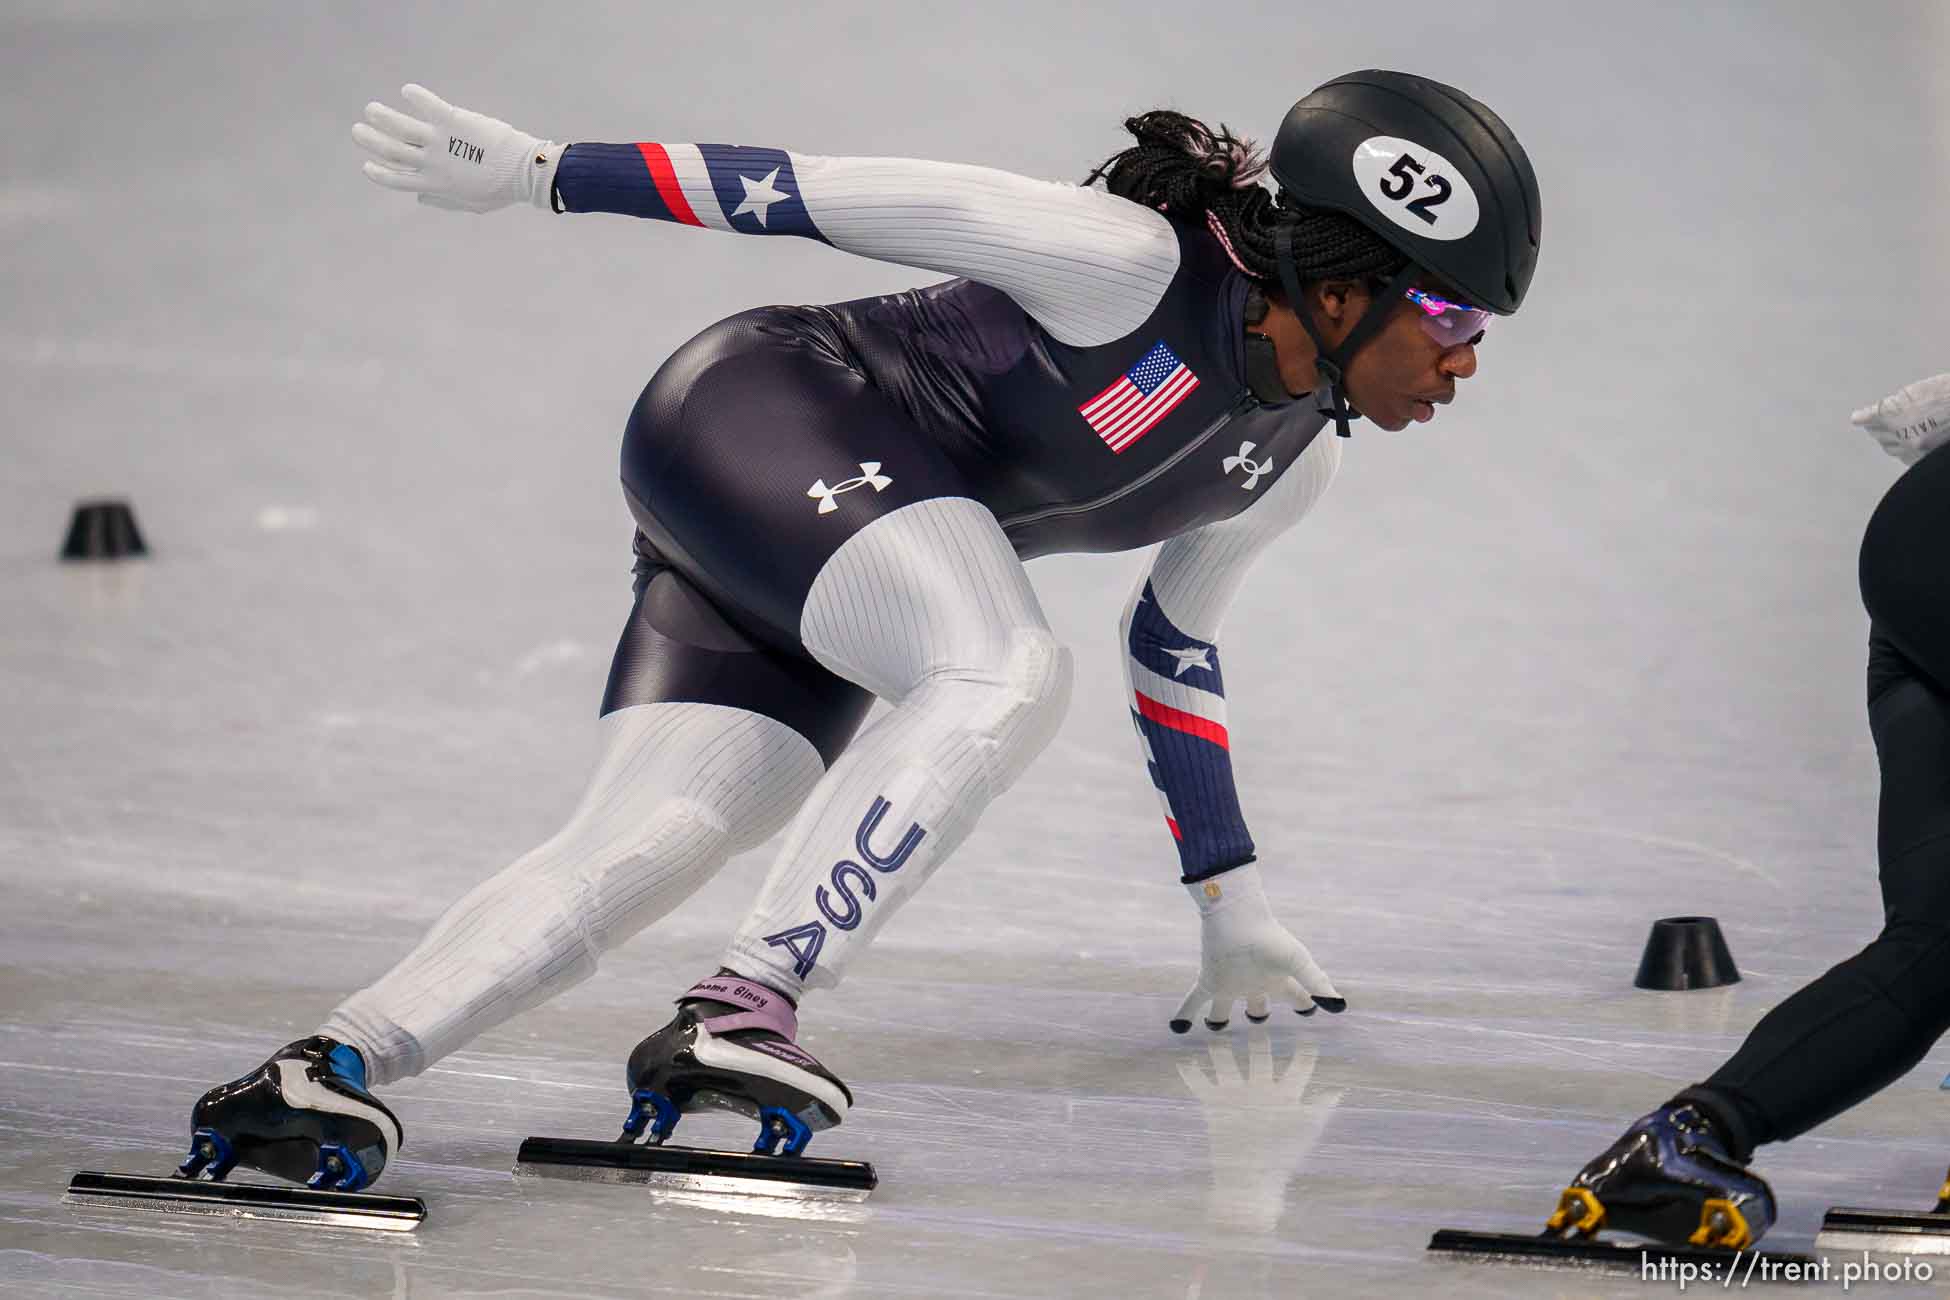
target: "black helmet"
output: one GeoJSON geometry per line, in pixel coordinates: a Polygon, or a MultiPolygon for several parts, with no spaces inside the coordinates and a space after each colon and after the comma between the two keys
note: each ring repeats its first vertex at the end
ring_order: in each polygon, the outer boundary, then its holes
{"type": "Polygon", "coordinates": [[[1470,303],[1502,315],[1518,310],[1534,272],[1540,238],[1540,198],[1534,171],[1517,138],[1491,109],[1453,87],[1406,73],[1372,70],[1342,76],[1316,89],[1288,110],[1270,154],[1270,171],[1283,191],[1299,204],[1338,211],[1359,222],[1422,267],[1466,294],[1470,303]]]}
{"type": "MultiPolygon", "coordinates": [[[[1433,275],[1464,293],[1470,304],[1502,315],[1517,311],[1531,282],[1540,242],[1540,198],[1534,170],[1513,133],[1493,111],[1454,87],[1410,74],[1370,69],[1342,76],[1314,90],[1289,110],[1277,133],[1268,165],[1285,198],[1300,205],[1342,212],[1406,256],[1408,264],[1381,296],[1387,302],[1423,275],[1433,275]]],[[[1277,239],[1281,281],[1319,351],[1321,372],[1334,388],[1337,423],[1347,434],[1343,374],[1352,357],[1383,323],[1386,313],[1369,312],[1335,351],[1328,353],[1302,303],[1291,247],[1292,227],[1285,225],[1277,239]]]]}

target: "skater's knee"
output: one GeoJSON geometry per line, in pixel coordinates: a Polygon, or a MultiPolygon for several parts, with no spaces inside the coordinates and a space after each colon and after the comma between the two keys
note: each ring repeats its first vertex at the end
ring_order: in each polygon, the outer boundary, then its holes
{"type": "Polygon", "coordinates": [[[1014,644],[1012,662],[1016,663],[1024,706],[1024,735],[1019,743],[1027,758],[1041,752],[1056,734],[1067,712],[1073,689],[1073,658],[1069,649],[1058,642],[1054,635],[1045,629],[1035,629],[1023,632],[1014,644]]]}
{"type": "Polygon", "coordinates": [[[1073,672],[1072,654],[1047,628],[1025,627],[1011,633],[988,662],[969,664],[938,672],[905,702],[911,707],[941,710],[955,729],[963,733],[981,754],[992,781],[1007,785],[1049,743],[1062,723],[1071,696],[1073,672]]]}
{"type": "Polygon", "coordinates": [[[998,675],[1002,688],[1011,695],[1015,705],[1045,724],[1046,730],[1052,735],[1067,709],[1072,689],[1073,661],[1071,653],[1046,627],[1023,627],[1010,633],[998,675]]]}
{"type": "Polygon", "coordinates": [[[1048,628],[1024,625],[1006,632],[988,654],[938,670],[930,679],[968,682],[994,690],[999,700],[1013,706],[1060,713],[1067,707],[1072,677],[1072,654],[1048,628]]]}
{"type": "Polygon", "coordinates": [[[560,836],[599,836],[607,842],[654,835],[665,821],[717,826],[728,837],[729,851],[735,853],[763,842],[779,829],[816,784],[824,770],[816,749],[787,724],[746,710],[684,703],[657,703],[619,711],[605,720],[612,734],[609,750],[578,809],[560,836]]]}
{"type": "Polygon", "coordinates": [[[623,815],[599,805],[585,808],[556,834],[483,886],[479,902],[501,914],[524,917],[526,926],[576,938],[592,957],[626,937],[699,884],[734,851],[735,841],[721,811],[708,802],[679,794],[650,801],[635,801],[623,815]]]}
{"type": "Polygon", "coordinates": [[[586,855],[564,894],[591,954],[606,952],[664,914],[701,886],[737,847],[724,819],[712,805],[693,798],[673,797],[661,801],[634,835],[611,841],[606,851],[586,855]]]}
{"type": "Polygon", "coordinates": [[[1845,965],[1916,1028],[1940,1034],[1950,1026],[1950,923],[1940,919],[1922,920],[1893,917],[1873,944],[1845,965]]]}

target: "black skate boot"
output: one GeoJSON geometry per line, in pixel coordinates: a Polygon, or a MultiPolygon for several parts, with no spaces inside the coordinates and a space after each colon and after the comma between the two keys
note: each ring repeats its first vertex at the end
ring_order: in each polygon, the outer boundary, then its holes
{"type": "Polygon", "coordinates": [[[207,1092],[193,1107],[191,1152],[176,1171],[179,1178],[221,1180],[238,1164],[322,1190],[356,1193],[377,1178],[403,1139],[397,1118],[365,1089],[365,1063],[355,1049],[321,1035],[284,1046],[255,1071],[207,1092]]]}
{"type": "Polygon", "coordinates": [[[796,1043],[796,1015],[792,1003],[773,989],[727,972],[698,983],[678,999],[679,1012],[673,1021],[641,1042],[629,1057],[625,1078],[633,1103],[619,1141],[633,1142],[648,1129],[648,1142],[661,1145],[670,1135],[683,1113],[702,1108],[732,1110],[757,1120],[761,1129],[753,1151],[769,1155],[783,1143],[782,1155],[799,1156],[814,1133],[840,1124],[853,1099],[843,1083],[796,1043]]]}
{"type": "Polygon", "coordinates": [[[1750,1248],[1776,1220],[1776,1202],[1766,1182],[1734,1160],[1711,1120],[1693,1103],[1671,1103],[1638,1120],[1608,1150],[1585,1166],[1565,1191],[1545,1230],[1569,1238],[1588,1238],[1602,1229],[1615,1229],[1671,1243],[1739,1250],[1750,1248]]]}

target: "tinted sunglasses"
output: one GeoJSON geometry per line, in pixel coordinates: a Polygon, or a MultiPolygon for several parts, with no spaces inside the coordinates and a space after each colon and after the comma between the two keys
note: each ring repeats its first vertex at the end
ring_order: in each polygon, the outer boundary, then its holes
{"type": "Polygon", "coordinates": [[[1404,296],[1420,310],[1417,323],[1445,349],[1477,341],[1485,330],[1492,316],[1491,312],[1462,303],[1451,301],[1412,287],[1404,296]]]}

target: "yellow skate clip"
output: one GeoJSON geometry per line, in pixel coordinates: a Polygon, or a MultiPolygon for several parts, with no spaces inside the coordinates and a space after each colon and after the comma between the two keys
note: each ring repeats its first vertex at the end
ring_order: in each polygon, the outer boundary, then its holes
{"type": "Polygon", "coordinates": [[[1708,1198],[1701,1205],[1701,1224],[1689,1238],[1689,1244],[1708,1247],[1743,1250],[1753,1244],[1754,1238],[1747,1222],[1737,1207],[1729,1200],[1718,1198],[1708,1198]]]}
{"type": "Polygon", "coordinates": [[[1606,1214],[1603,1205],[1589,1189],[1581,1186],[1570,1186],[1562,1193],[1558,1206],[1547,1221],[1546,1232],[1558,1234],[1570,1233],[1582,1237],[1590,1237],[1604,1225],[1606,1214]]]}
{"type": "Polygon", "coordinates": [[[1946,1179],[1939,1192],[1939,1197],[1935,1212],[1940,1213],[1950,1212],[1950,1175],[1946,1175],[1946,1179]]]}

